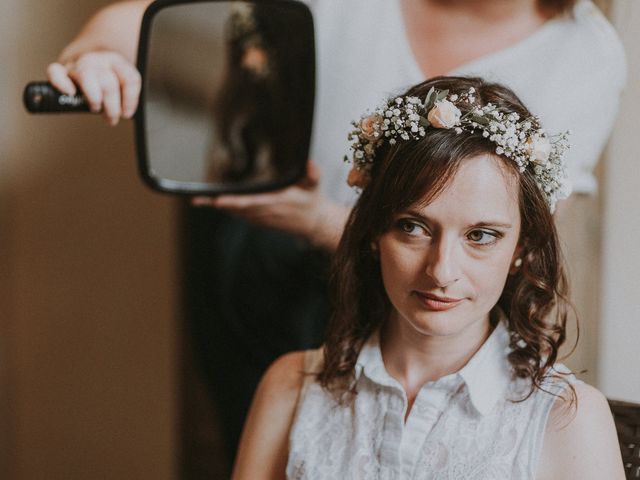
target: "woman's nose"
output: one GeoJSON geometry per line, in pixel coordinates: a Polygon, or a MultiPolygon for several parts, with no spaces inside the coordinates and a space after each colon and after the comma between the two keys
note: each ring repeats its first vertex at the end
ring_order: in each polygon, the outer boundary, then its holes
{"type": "Polygon", "coordinates": [[[437,287],[444,288],[456,282],[460,276],[460,265],[462,252],[458,243],[453,239],[449,239],[442,237],[432,244],[427,256],[425,271],[437,287]]]}

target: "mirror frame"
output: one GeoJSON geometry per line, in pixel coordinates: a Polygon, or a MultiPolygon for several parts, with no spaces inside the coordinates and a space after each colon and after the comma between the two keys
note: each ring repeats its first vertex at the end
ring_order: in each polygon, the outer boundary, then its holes
{"type": "Polygon", "coordinates": [[[226,193],[256,193],[280,189],[298,182],[306,173],[306,163],[309,157],[314,110],[316,85],[316,76],[315,69],[316,63],[315,36],[313,18],[308,6],[299,0],[156,0],[146,8],[142,21],[139,38],[137,58],[137,67],[142,77],[142,87],[140,92],[138,108],[134,117],[137,160],[139,173],[145,184],[154,190],[161,192],[188,196],[199,195],[216,195],[226,193]],[[306,70],[308,74],[308,84],[311,90],[307,103],[299,106],[302,114],[301,118],[306,119],[307,139],[304,149],[307,153],[299,172],[285,179],[265,183],[249,185],[219,185],[212,188],[212,184],[178,181],[154,177],[150,173],[150,164],[147,145],[146,124],[146,109],[145,105],[146,93],[146,77],[150,39],[154,19],[159,12],[172,6],[201,3],[216,3],[229,1],[264,5],[273,4],[288,4],[300,10],[308,27],[306,31],[310,33],[306,41],[310,46],[311,55],[306,70]]]}

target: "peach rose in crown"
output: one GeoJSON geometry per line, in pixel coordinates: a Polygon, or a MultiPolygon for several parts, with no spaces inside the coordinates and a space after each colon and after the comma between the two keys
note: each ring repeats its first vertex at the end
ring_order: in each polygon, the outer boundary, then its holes
{"type": "Polygon", "coordinates": [[[528,138],[526,142],[526,150],[530,157],[530,160],[540,165],[546,165],[548,161],[551,151],[551,145],[549,141],[546,137],[533,136],[528,138]]]}
{"type": "Polygon", "coordinates": [[[360,129],[362,133],[362,137],[371,142],[377,141],[380,134],[376,135],[378,131],[377,132],[376,125],[380,122],[380,117],[376,115],[371,115],[361,120],[360,129]]]}
{"type": "Polygon", "coordinates": [[[268,56],[266,52],[263,48],[252,45],[245,49],[241,62],[242,67],[247,70],[258,76],[266,76],[268,72],[268,56]]]}
{"type": "Polygon", "coordinates": [[[361,169],[357,169],[355,166],[349,171],[347,182],[349,186],[353,187],[364,188],[368,184],[370,179],[367,171],[361,169]]]}
{"type": "Polygon", "coordinates": [[[451,128],[459,124],[461,112],[453,103],[447,100],[441,100],[436,102],[428,114],[427,119],[434,128],[444,128],[446,129],[451,128]]]}

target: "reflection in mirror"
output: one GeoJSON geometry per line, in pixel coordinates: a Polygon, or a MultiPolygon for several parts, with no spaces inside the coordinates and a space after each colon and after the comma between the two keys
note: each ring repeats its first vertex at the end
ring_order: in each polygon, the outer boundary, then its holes
{"type": "Polygon", "coordinates": [[[314,51],[312,22],[307,8],[299,2],[281,2],[256,5],[249,2],[223,1],[219,2],[161,2],[159,7],[152,4],[143,21],[139,66],[143,74],[143,113],[137,121],[140,164],[143,176],[152,187],[165,191],[184,193],[209,193],[255,191],[278,188],[294,182],[304,173],[309,146],[314,94],[314,51]]]}

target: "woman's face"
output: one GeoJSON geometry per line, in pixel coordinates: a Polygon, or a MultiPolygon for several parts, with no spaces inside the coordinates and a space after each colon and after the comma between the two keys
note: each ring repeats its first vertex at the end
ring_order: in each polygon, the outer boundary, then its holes
{"type": "Polygon", "coordinates": [[[479,322],[488,322],[488,314],[500,297],[513,262],[517,256],[521,220],[518,204],[518,185],[513,173],[507,170],[501,160],[489,155],[481,155],[464,160],[447,188],[425,206],[416,205],[396,215],[390,228],[377,240],[383,284],[393,307],[391,321],[400,321],[402,327],[409,327],[420,334],[432,336],[447,336],[461,333],[470,326],[480,327],[479,322]]]}

